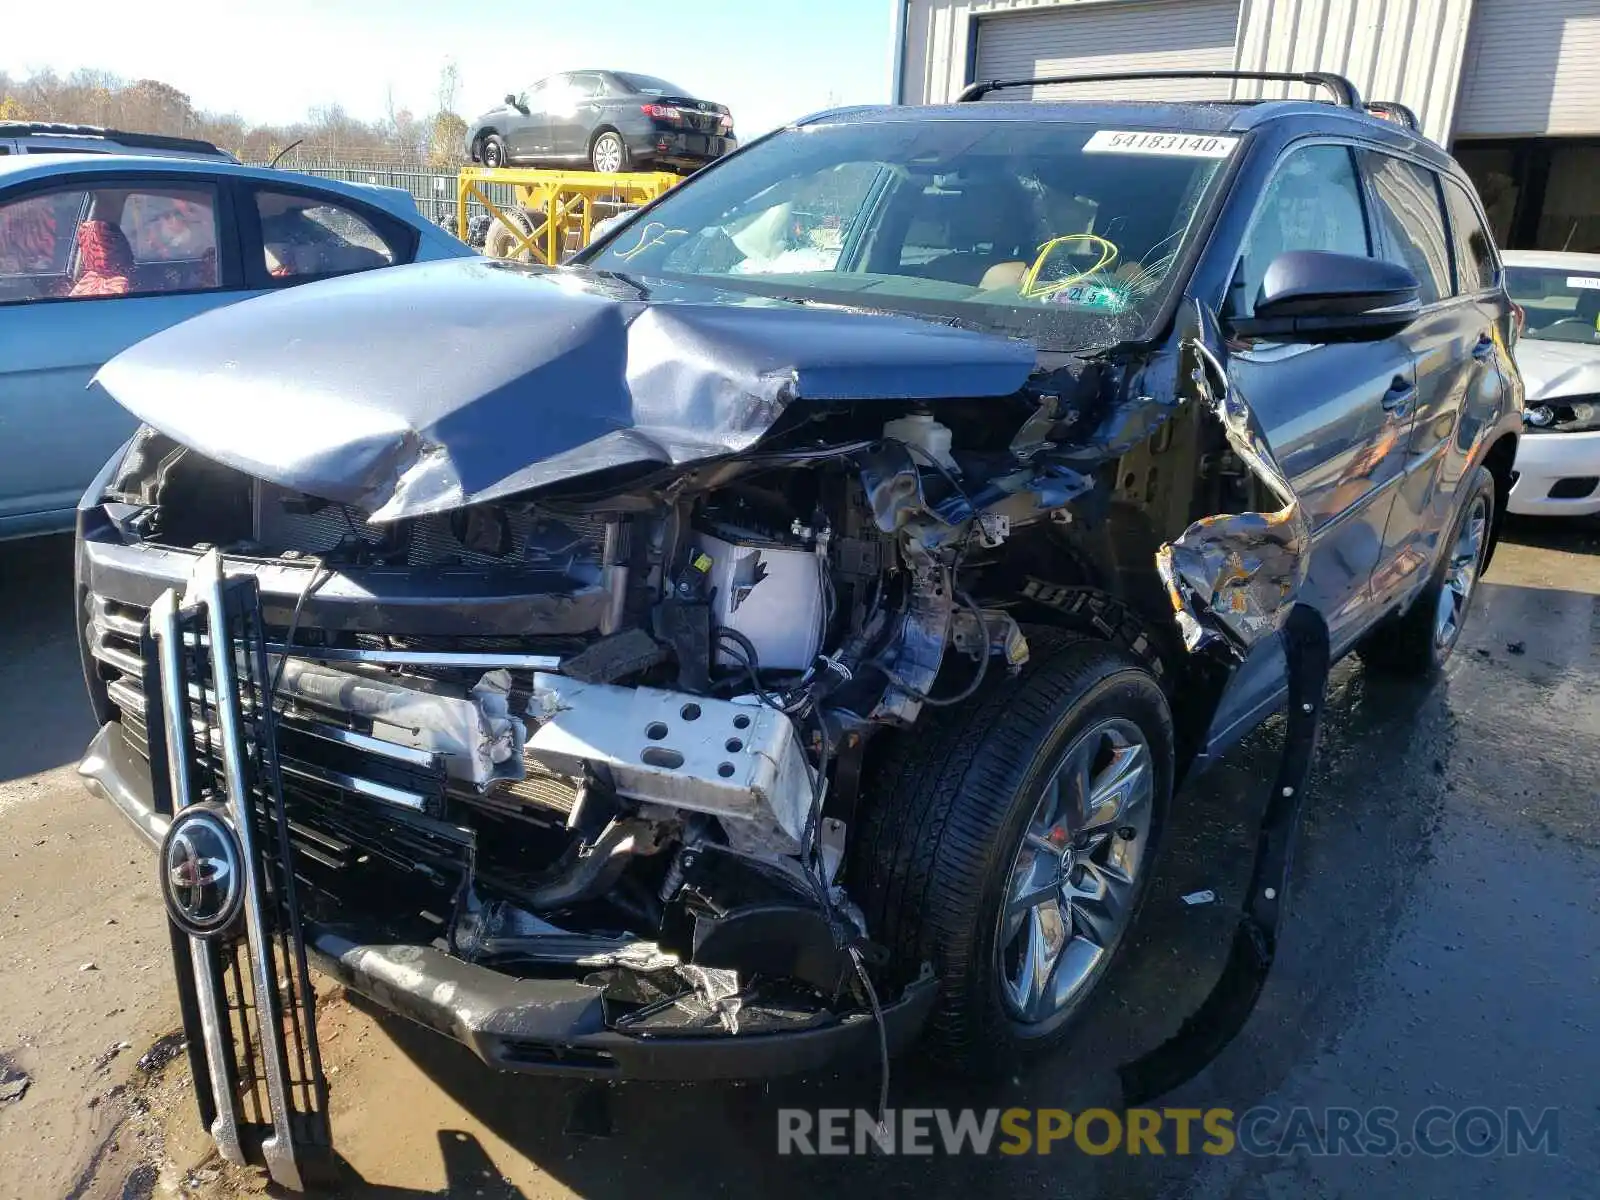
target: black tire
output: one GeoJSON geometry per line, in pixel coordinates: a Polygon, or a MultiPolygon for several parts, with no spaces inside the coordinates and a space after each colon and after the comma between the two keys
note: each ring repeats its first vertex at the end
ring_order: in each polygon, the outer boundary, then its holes
{"type": "Polygon", "coordinates": [[[490,134],[483,138],[480,144],[479,157],[484,166],[492,168],[499,168],[508,165],[504,143],[498,134],[490,134]]]}
{"type": "Polygon", "coordinates": [[[630,169],[630,155],[625,141],[621,135],[613,130],[603,130],[595,138],[590,147],[590,165],[593,170],[600,173],[616,173],[625,172],[630,169]]]}
{"type": "Polygon", "coordinates": [[[1061,1045],[1091,999],[1143,901],[1170,799],[1174,768],[1173,727],[1166,696],[1150,673],[1126,652],[1099,639],[1038,627],[1028,630],[1032,658],[1020,677],[998,679],[957,709],[925,710],[914,730],[897,736],[869,777],[852,858],[850,886],[866,917],[870,934],[888,948],[895,977],[903,982],[931,961],[941,993],[926,1032],[927,1048],[942,1065],[970,1074],[1004,1073],[1061,1045]],[[1066,1008],[1040,1024],[1020,1023],[1006,1007],[1001,974],[1001,903],[1039,798],[1063,753],[1110,718],[1133,722],[1147,742],[1154,774],[1149,823],[1122,928],[1066,1008]]]}
{"type": "Polygon", "coordinates": [[[1379,625],[1357,644],[1357,653],[1367,668],[1390,675],[1424,677],[1439,669],[1454,650],[1477,590],[1476,583],[1489,552],[1495,520],[1496,483],[1487,468],[1480,466],[1473,470],[1461,491],[1462,500],[1448,530],[1433,575],[1401,615],[1379,625]],[[1452,630],[1440,633],[1440,605],[1458,558],[1457,551],[1470,520],[1481,521],[1482,533],[1468,591],[1452,630]]]}
{"type": "Polygon", "coordinates": [[[530,236],[536,227],[534,220],[525,210],[518,208],[507,208],[502,210],[509,221],[516,226],[515,230],[505,221],[492,218],[485,235],[483,253],[488,257],[520,262],[535,262],[534,254],[527,248],[518,248],[518,239],[530,236]]]}

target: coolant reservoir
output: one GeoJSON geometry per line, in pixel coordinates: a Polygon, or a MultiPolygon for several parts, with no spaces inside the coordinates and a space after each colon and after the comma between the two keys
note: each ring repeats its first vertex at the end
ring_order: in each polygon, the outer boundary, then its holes
{"type": "Polygon", "coordinates": [[[950,471],[959,473],[959,469],[951,455],[952,431],[934,418],[931,414],[915,413],[885,423],[882,435],[885,439],[892,439],[920,448],[932,459],[950,471]]]}

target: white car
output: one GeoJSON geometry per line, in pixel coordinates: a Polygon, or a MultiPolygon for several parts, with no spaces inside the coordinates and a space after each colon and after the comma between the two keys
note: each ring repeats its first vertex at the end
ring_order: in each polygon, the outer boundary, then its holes
{"type": "Polygon", "coordinates": [[[1515,463],[1517,478],[1507,506],[1511,513],[1578,516],[1600,512],[1600,254],[1516,251],[1504,253],[1507,290],[1526,315],[1526,324],[1514,352],[1526,389],[1524,428],[1515,463]]]}

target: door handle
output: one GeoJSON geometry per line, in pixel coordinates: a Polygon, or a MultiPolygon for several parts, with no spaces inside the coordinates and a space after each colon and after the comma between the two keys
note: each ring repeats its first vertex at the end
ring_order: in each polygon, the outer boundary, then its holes
{"type": "Polygon", "coordinates": [[[1409,380],[1396,376],[1381,400],[1382,407],[1385,412],[1397,417],[1407,415],[1416,400],[1417,389],[1409,380]]]}
{"type": "Polygon", "coordinates": [[[1495,348],[1494,338],[1489,334],[1483,334],[1474,346],[1472,352],[1473,358],[1479,361],[1487,361],[1493,356],[1495,348]]]}

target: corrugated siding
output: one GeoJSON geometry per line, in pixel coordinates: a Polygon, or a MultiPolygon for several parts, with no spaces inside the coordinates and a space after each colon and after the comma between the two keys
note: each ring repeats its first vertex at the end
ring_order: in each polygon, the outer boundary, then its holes
{"type": "Polygon", "coordinates": [[[1466,57],[1456,135],[1563,135],[1600,133],[1600,0],[1478,0],[1466,57]]]}
{"type": "Polygon", "coordinates": [[[1104,7],[1122,4],[1124,0],[927,0],[912,0],[907,25],[907,41],[902,102],[913,104],[944,103],[953,101],[966,84],[971,18],[976,15],[1021,13],[1033,10],[1068,9],[1086,5],[1104,7]]]}
{"type": "MultiPolygon", "coordinates": [[[[1439,142],[1449,139],[1473,0],[1244,0],[1236,68],[1251,71],[1332,71],[1349,77],[1367,99],[1399,100],[1416,110],[1426,133],[1439,142]]],[[[1292,84],[1238,84],[1239,98],[1309,94],[1292,84]]]]}
{"type": "MultiPolygon", "coordinates": [[[[1348,75],[1369,98],[1399,100],[1416,109],[1428,134],[1441,142],[1450,134],[1473,0],[1241,0],[1238,41],[1232,65],[1243,70],[1332,70],[1348,75]]],[[[966,82],[970,20],[973,15],[1069,10],[1090,6],[1110,10],[1128,5],[1139,7],[1135,0],[911,0],[903,95],[906,103],[940,103],[954,98],[966,82]]],[[[1239,84],[1238,96],[1309,94],[1280,85],[1239,84]]],[[[1547,6],[1562,0],[1478,0],[1479,4],[1547,6]]],[[[1599,0],[1564,0],[1565,9],[1591,9],[1599,0]]]]}
{"type": "MultiPolygon", "coordinates": [[[[1059,74],[1173,69],[1226,70],[1232,67],[1238,28],[1239,0],[1147,0],[1140,2],[1071,5],[1044,12],[1003,14],[980,17],[977,28],[976,79],[1023,78],[1059,74]]],[[[1087,85],[1096,98],[1119,100],[1215,98],[1220,84],[1204,81],[1087,85]]],[[[1032,89],[1036,97],[1085,95],[1085,87],[1062,86],[1032,89]]],[[[1024,98],[1029,92],[1009,91],[993,95],[996,100],[1024,98]]]]}

